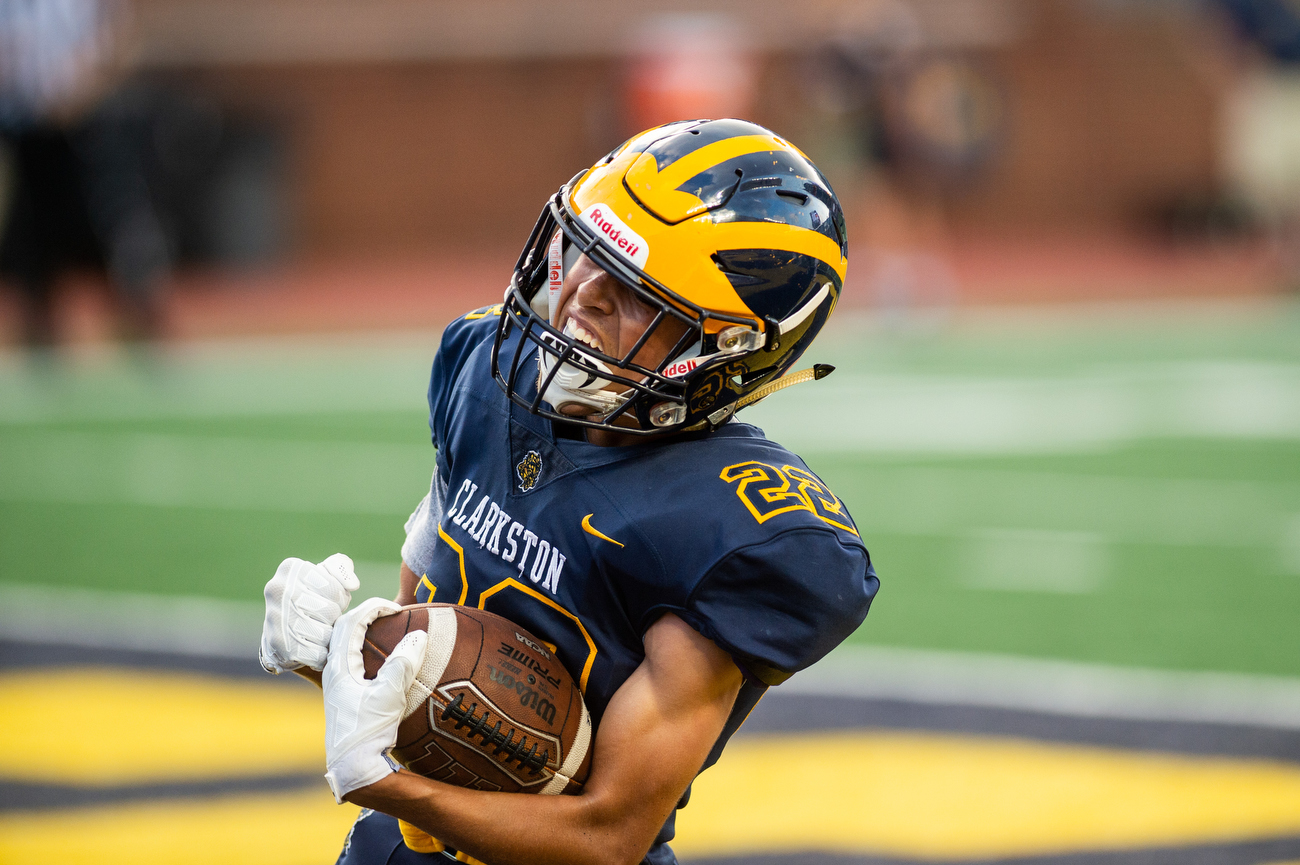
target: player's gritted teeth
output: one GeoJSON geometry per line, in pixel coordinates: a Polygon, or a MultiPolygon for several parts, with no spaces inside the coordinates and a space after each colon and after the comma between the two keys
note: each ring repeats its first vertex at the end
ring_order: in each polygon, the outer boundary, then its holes
{"type": "Polygon", "coordinates": [[[603,351],[601,342],[591,333],[574,319],[570,318],[566,323],[563,331],[564,335],[572,338],[589,346],[598,351],[603,351]]]}

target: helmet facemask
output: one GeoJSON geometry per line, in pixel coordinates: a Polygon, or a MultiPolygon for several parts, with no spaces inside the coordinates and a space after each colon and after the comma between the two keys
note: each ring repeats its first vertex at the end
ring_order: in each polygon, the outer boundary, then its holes
{"type": "MultiPolygon", "coordinates": [[[[565,189],[548,202],[520,258],[505,299],[493,357],[493,374],[514,402],[542,416],[583,426],[647,435],[683,428],[687,417],[685,377],[698,368],[701,354],[717,355],[717,334],[706,334],[706,325],[718,317],[678,296],[620,257],[605,242],[568,214],[562,203],[565,189]],[[655,316],[624,356],[612,357],[575,338],[571,326],[557,328],[563,280],[583,253],[655,312],[655,316]],[[671,318],[685,325],[685,332],[652,369],[633,360],[659,328],[666,326],[671,318]],[[500,362],[503,342],[516,327],[522,331],[507,368],[500,362]],[[537,363],[523,361],[530,348],[537,347],[537,363]]],[[[753,334],[740,342],[747,346],[761,345],[762,337],[751,320],[726,316],[721,323],[753,334]]]]}

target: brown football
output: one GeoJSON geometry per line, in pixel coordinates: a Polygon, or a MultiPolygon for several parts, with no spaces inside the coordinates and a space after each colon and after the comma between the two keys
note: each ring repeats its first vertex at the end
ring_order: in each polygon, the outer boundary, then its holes
{"type": "Polygon", "coordinates": [[[480,609],[437,603],[406,606],[400,612],[377,619],[368,630],[362,651],[366,678],[373,678],[386,657],[407,632],[427,629],[429,640],[424,663],[407,695],[407,703],[392,756],[411,771],[446,783],[483,790],[550,794],[579,793],[589,771],[592,724],[578,687],[544,642],[504,618],[480,609]]]}

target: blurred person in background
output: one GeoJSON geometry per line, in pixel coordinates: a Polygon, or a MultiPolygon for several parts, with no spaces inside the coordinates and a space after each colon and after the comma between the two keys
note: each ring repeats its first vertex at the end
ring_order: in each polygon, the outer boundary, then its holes
{"type": "Polygon", "coordinates": [[[743,23],[726,14],[700,13],[659,14],[644,21],[633,37],[634,48],[627,72],[625,98],[630,132],[668,123],[683,117],[746,117],[752,114],[758,86],[758,63],[748,44],[743,23]]]}
{"type": "Polygon", "coordinates": [[[24,340],[29,347],[46,347],[55,343],[54,286],[67,269],[81,265],[103,266],[118,302],[122,335],[129,340],[156,337],[161,327],[161,293],[171,269],[171,252],[146,182],[145,151],[138,108],[120,85],[126,70],[128,8],[122,0],[0,0],[0,135],[9,166],[0,232],[0,276],[21,291],[24,340]]]}
{"type": "Polygon", "coordinates": [[[807,78],[810,101],[820,109],[825,125],[838,140],[836,146],[848,160],[864,167],[857,196],[862,212],[857,214],[869,249],[867,267],[873,301],[888,323],[902,323],[918,308],[943,309],[958,293],[957,278],[946,257],[949,231],[942,201],[951,191],[965,189],[983,177],[1004,136],[1005,114],[1000,84],[972,51],[937,44],[908,0],[882,0],[876,3],[844,6],[833,35],[812,56],[807,78]]]}
{"type": "Polygon", "coordinates": [[[1227,13],[1240,37],[1251,47],[1245,70],[1230,106],[1226,135],[1228,169],[1237,192],[1267,228],[1292,290],[1300,290],[1300,0],[1219,0],[1220,7],[1227,13]]]}

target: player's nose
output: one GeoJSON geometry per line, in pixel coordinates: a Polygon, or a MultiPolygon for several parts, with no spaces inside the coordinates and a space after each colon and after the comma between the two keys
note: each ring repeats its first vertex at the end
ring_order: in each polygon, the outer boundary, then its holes
{"type": "Polygon", "coordinates": [[[601,272],[581,282],[575,293],[575,300],[580,307],[590,310],[597,310],[609,316],[617,308],[620,292],[629,291],[616,279],[607,273],[601,272]]]}

